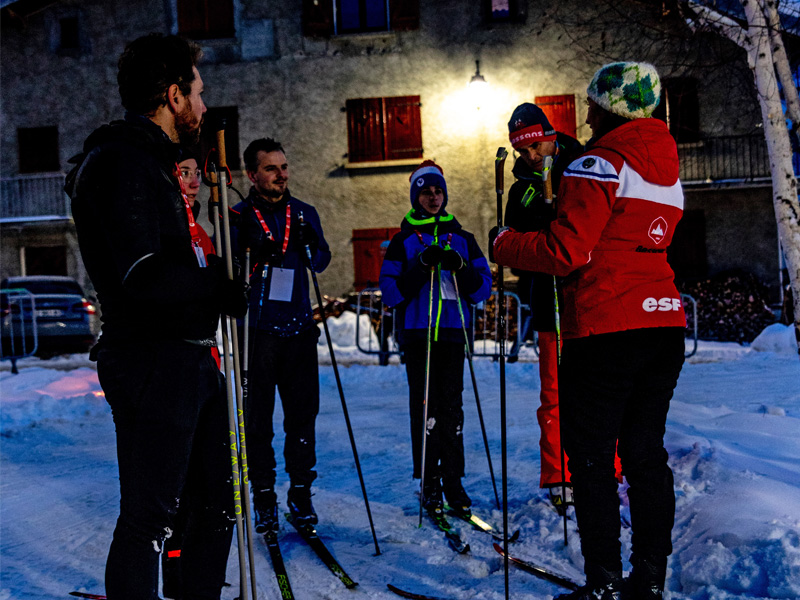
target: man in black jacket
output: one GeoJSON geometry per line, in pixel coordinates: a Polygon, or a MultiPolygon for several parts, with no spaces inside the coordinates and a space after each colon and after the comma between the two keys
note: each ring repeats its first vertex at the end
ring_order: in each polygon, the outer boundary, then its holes
{"type": "Polygon", "coordinates": [[[176,37],[151,34],[129,44],[119,60],[118,84],[126,118],[102,127],[90,135],[67,183],[83,261],[102,306],[102,336],[92,355],[97,358],[99,379],[111,407],[116,428],[121,497],[120,512],[106,566],[106,593],[110,600],[156,600],[159,561],[164,539],[170,535],[179,497],[189,498],[189,524],[183,538],[184,599],[219,598],[224,580],[234,521],[227,414],[223,379],[208,347],[213,346],[220,311],[239,317],[247,310],[246,285],[228,280],[220,262],[207,262],[177,164],[179,143],[196,143],[205,107],[201,98],[203,84],[196,66],[200,47],[176,37]]]}
{"type": "MultiPolygon", "coordinates": [[[[563,133],[555,131],[544,112],[536,104],[524,103],[516,108],[508,122],[510,142],[519,155],[512,172],[518,180],[510,187],[504,223],[517,231],[528,232],[546,229],[555,218],[555,199],[545,199],[543,180],[544,157],[552,156],[553,160],[549,175],[552,182],[552,190],[556,195],[563,171],[583,150],[583,146],[575,139],[563,133]]],[[[552,276],[513,268],[511,272],[518,276],[518,292],[521,302],[530,306],[530,312],[523,321],[523,340],[528,332],[539,331],[539,368],[541,384],[540,405],[537,414],[541,432],[540,441],[541,468],[540,473],[540,487],[548,489],[550,499],[559,512],[566,510],[563,501],[572,504],[572,492],[569,474],[565,466],[562,474],[562,464],[558,407],[557,355],[554,310],[554,284],[552,276]],[[568,488],[561,493],[564,483],[568,488]]]]}

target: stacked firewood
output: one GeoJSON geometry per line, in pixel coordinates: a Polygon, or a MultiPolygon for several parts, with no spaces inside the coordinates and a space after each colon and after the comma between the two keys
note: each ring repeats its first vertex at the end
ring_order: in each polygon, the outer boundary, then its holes
{"type": "MultiPolygon", "coordinates": [[[[741,343],[751,343],[763,329],[777,320],[775,316],[766,303],[767,289],[751,274],[736,270],[722,273],[708,279],[679,285],[681,293],[691,295],[697,302],[698,338],[703,340],[722,341],[733,341],[741,343]]],[[[687,306],[687,319],[691,328],[692,322],[691,306],[687,306]]]]}

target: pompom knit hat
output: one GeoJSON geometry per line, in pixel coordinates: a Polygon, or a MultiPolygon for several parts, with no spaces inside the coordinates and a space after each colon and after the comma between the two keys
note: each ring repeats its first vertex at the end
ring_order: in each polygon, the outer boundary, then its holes
{"type": "Polygon", "coordinates": [[[556,132],[543,111],[533,103],[525,103],[518,106],[513,112],[508,124],[509,132],[509,139],[515,150],[539,141],[556,141],[556,132]]]}
{"type": "Polygon", "coordinates": [[[618,62],[605,65],[597,71],[587,89],[587,95],[605,110],[628,119],[650,118],[660,101],[661,89],[660,77],[653,65],[641,62],[618,62]]]}
{"type": "Polygon", "coordinates": [[[446,206],[448,198],[446,183],[443,174],[443,169],[432,160],[425,160],[415,170],[410,177],[410,199],[413,209],[419,209],[418,197],[420,192],[424,187],[431,186],[440,186],[444,194],[444,201],[442,205],[442,210],[446,206]]]}

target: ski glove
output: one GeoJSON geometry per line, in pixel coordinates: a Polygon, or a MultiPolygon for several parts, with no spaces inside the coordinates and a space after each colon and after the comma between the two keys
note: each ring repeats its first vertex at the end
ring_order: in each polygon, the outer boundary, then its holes
{"type": "Polygon", "coordinates": [[[490,229],[489,233],[488,252],[489,262],[496,263],[494,255],[494,244],[497,237],[502,233],[510,229],[509,227],[499,227],[495,226],[490,229]]]}
{"type": "Polygon", "coordinates": [[[244,318],[247,312],[249,304],[250,285],[240,280],[233,280],[225,278],[222,285],[222,303],[221,308],[223,313],[232,317],[239,319],[244,318]]]}
{"type": "Polygon", "coordinates": [[[214,255],[207,256],[208,264],[208,268],[213,270],[216,276],[220,301],[221,312],[225,314],[239,319],[244,317],[248,309],[249,301],[250,285],[242,280],[236,279],[229,279],[227,275],[227,270],[225,261],[221,257],[214,255]]]}
{"type": "Polygon", "coordinates": [[[436,245],[432,245],[425,248],[419,255],[419,260],[424,267],[432,268],[438,265],[442,262],[442,258],[445,252],[441,246],[436,245]]]}
{"type": "Polygon", "coordinates": [[[271,263],[269,264],[279,263],[282,257],[282,245],[272,238],[266,238],[261,244],[259,248],[254,252],[253,257],[256,263],[261,264],[271,263]]]}
{"type": "Polygon", "coordinates": [[[464,268],[466,264],[462,256],[454,249],[450,248],[443,252],[441,260],[441,269],[455,272],[459,271],[464,268]]]}
{"type": "Polygon", "coordinates": [[[297,242],[304,250],[307,245],[311,251],[312,255],[317,251],[319,244],[319,237],[313,226],[309,222],[303,221],[298,224],[297,234],[297,242]]]}

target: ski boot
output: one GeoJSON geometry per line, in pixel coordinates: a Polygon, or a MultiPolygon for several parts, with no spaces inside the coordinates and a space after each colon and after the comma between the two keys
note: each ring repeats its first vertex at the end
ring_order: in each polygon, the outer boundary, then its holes
{"type": "Polygon", "coordinates": [[[549,500],[560,516],[564,516],[568,506],[574,505],[573,489],[571,485],[567,484],[564,488],[564,493],[562,498],[562,485],[553,485],[548,487],[548,492],[549,500]]]}
{"type": "Polygon", "coordinates": [[[443,480],[443,486],[444,494],[451,511],[462,518],[469,519],[472,513],[470,509],[472,502],[464,489],[460,478],[448,479],[443,480]]]}
{"type": "Polygon", "coordinates": [[[272,489],[265,489],[254,494],[255,532],[261,534],[272,535],[277,534],[279,527],[278,513],[277,496],[272,489]]]}
{"type": "Polygon", "coordinates": [[[622,600],[625,598],[622,594],[624,584],[621,571],[608,571],[602,567],[596,566],[587,571],[587,584],[568,594],[557,595],[554,600],[622,600]]]}
{"type": "Polygon", "coordinates": [[[631,574],[625,580],[625,586],[622,600],[662,600],[666,574],[666,559],[649,559],[639,558],[634,554],[631,558],[631,563],[633,567],[631,574]]]}
{"type": "Polygon", "coordinates": [[[318,523],[318,518],[311,501],[310,485],[292,484],[288,492],[287,499],[287,504],[291,514],[296,523],[301,527],[310,525],[314,525],[318,523]]]}
{"type": "Polygon", "coordinates": [[[425,484],[423,488],[423,507],[430,516],[435,519],[443,516],[444,512],[443,499],[441,486],[438,479],[425,484]]]}

